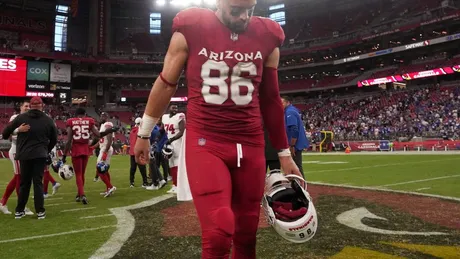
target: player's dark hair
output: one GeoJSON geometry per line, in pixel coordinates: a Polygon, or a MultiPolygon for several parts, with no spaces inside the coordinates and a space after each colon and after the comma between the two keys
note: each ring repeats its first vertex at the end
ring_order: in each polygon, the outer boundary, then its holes
{"type": "Polygon", "coordinates": [[[30,103],[29,102],[28,100],[26,100],[19,102],[15,103],[14,108],[15,112],[19,113],[20,112],[20,108],[26,103],[30,103]]]}
{"type": "Polygon", "coordinates": [[[280,97],[290,103],[292,103],[293,99],[292,97],[288,96],[282,96],[280,97]]]}
{"type": "Polygon", "coordinates": [[[75,114],[77,116],[84,115],[86,114],[86,110],[83,108],[80,107],[76,109],[75,114]]]}

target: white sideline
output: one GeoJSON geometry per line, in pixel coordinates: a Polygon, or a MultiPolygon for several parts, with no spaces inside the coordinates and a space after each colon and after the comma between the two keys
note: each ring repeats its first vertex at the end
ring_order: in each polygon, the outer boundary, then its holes
{"type": "Polygon", "coordinates": [[[89,259],[107,259],[111,258],[117,254],[123,245],[129,238],[133,232],[135,227],[135,220],[133,216],[128,210],[132,210],[150,206],[175,196],[173,195],[167,194],[136,204],[124,207],[114,208],[110,209],[111,213],[116,216],[117,220],[117,228],[116,230],[105,244],[102,245],[89,259]]]}
{"type": "Polygon", "coordinates": [[[408,191],[404,191],[391,189],[379,188],[368,186],[355,186],[339,184],[331,184],[320,182],[309,182],[309,184],[325,186],[336,187],[340,187],[354,189],[358,189],[375,191],[390,192],[395,193],[408,194],[420,196],[424,196],[429,197],[442,199],[456,201],[456,202],[460,202],[460,198],[456,197],[449,196],[445,196],[433,194],[421,193],[408,191]]]}
{"type": "Polygon", "coordinates": [[[419,188],[414,191],[419,191],[431,189],[431,187],[422,187],[424,188],[419,188]]]}
{"type": "Polygon", "coordinates": [[[51,234],[44,235],[32,236],[21,238],[10,239],[4,240],[0,240],[0,243],[7,243],[21,241],[36,239],[46,238],[51,237],[65,235],[79,233],[84,232],[91,231],[108,228],[116,227],[116,225],[111,225],[109,226],[104,226],[95,228],[91,228],[76,230],[51,234]]]}
{"type": "Polygon", "coordinates": [[[325,170],[311,171],[306,171],[305,174],[328,172],[351,171],[361,169],[374,168],[392,166],[401,165],[416,164],[425,163],[438,162],[454,160],[460,160],[460,157],[455,157],[457,158],[449,159],[427,160],[419,161],[415,162],[407,162],[383,164],[379,164],[370,166],[352,167],[350,168],[332,169],[325,170]]]}
{"type": "Polygon", "coordinates": [[[103,217],[115,216],[112,214],[100,214],[102,215],[88,216],[84,217],[80,217],[80,219],[89,219],[103,217]]]}
{"type": "Polygon", "coordinates": [[[460,177],[460,174],[456,175],[454,175],[439,177],[416,180],[409,181],[396,183],[383,185],[379,186],[374,186],[377,187],[386,187],[402,185],[416,183],[430,181],[445,179],[451,178],[460,177]]]}
{"type": "Polygon", "coordinates": [[[74,209],[62,210],[61,213],[64,212],[71,212],[75,211],[88,210],[97,208],[95,207],[86,207],[84,208],[78,208],[74,209]]]}
{"type": "Polygon", "coordinates": [[[45,207],[54,206],[66,205],[70,204],[74,204],[77,202],[68,202],[64,203],[57,203],[53,204],[55,203],[51,204],[45,204],[45,207]]]}

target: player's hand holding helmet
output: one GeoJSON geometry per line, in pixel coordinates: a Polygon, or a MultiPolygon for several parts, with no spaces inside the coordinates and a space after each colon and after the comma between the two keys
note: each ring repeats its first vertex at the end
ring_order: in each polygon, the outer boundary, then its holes
{"type": "Polygon", "coordinates": [[[291,155],[287,156],[279,156],[279,159],[281,167],[285,175],[290,175],[292,174],[300,177],[303,178],[303,176],[298,167],[295,163],[291,155]]]}
{"type": "Polygon", "coordinates": [[[73,178],[74,174],[74,171],[72,166],[66,165],[62,165],[59,169],[58,173],[61,179],[65,180],[69,180],[73,178]]]}
{"type": "Polygon", "coordinates": [[[168,144],[164,145],[164,146],[162,150],[163,155],[168,159],[172,157],[173,153],[173,146],[171,144],[168,144]]]}
{"type": "Polygon", "coordinates": [[[58,173],[60,168],[64,165],[63,161],[61,160],[56,160],[58,161],[53,161],[51,165],[51,167],[55,173],[58,173]]]}
{"type": "Polygon", "coordinates": [[[313,238],[317,230],[318,222],[317,213],[311,198],[307,190],[307,185],[304,179],[296,175],[284,175],[278,170],[274,170],[269,173],[266,179],[265,191],[263,199],[263,206],[266,218],[268,222],[280,236],[289,241],[295,243],[303,243],[308,241],[313,238]]]}

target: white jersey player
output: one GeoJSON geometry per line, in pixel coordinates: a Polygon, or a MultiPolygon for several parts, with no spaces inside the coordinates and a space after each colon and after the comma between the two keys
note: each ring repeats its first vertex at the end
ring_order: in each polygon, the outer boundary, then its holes
{"type": "Polygon", "coordinates": [[[171,144],[173,149],[173,153],[169,161],[170,173],[172,177],[173,183],[173,187],[167,193],[176,193],[178,165],[179,163],[179,157],[181,146],[182,141],[180,140],[185,132],[185,113],[178,113],[178,109],[177,105],[171,105],[169,109],[169,114],[162,115],[162,122],[167,133],[168,141],[165,145],[171,144]]]}
{"type": "MultiPolygon", "coordinates": [[[[11,147],[9,151],[9,157],[13,165],[14,175],[8,184],[6,189],[0,201],[0,211],[6,214],[11,214],[6,205],[9,198],[16,188],[17,193],[19,192],[20,178],[20,164],[18,160],[15,160],[17,137],[18,132],[27,132],[31,126],[23,124],[15,130],[11,137],[12,142],[11,147]]],[[[26,112],[30,109],[30,105],[28,101],[24,101],[20,107],[20,112],[21,114],[26,112]]],[[[25,211],[27,215],[33,215],[33,213],[30,209],[26,208],[25,211]]],[[[19,114],[16,114],[10,117],[10,122],[14,120],[19,114]]]]}
{"type": "MultiPolygon", "coordinates": [[[[106,197],[111,195],[116,191],[116,187],[111,184],[110,175],[109,171],[110,167],[111,156],[113,155],[113,149],[112,144],[115,136],[115,132],[100,139],[99,145],[100,149],[99,155],[97,161],[98,166],[102,161],[106,165],[104,166],[105,170],[104,169],[103,173],[97,165],[98,174],[100,178],[106,185],[106,191],[100,194],[106,197]]],[[[100,125],[101,123],[100,133],[107,130],[113,128],[113,124],[109,121],[108,122],[109,116],[107,113],[103,112],[100,117],[101,118],[100,125]]]]}

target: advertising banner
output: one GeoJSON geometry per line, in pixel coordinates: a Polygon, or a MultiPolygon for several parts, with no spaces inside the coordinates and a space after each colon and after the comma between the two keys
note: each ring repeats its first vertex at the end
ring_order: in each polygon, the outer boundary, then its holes
{"type": "Polygon", "coordinates": [[[44,81],[48,82],[49,80],[49,73],[50,71],[49,66],[50,68],[49,63],[44,62],[30,61],[29,60],[27,67],[27,80],[30,81],[44,81]]]}
{"type": "Polygon", "coordinates": [[[45,35],[33,34],[25,33],[21,33],[20,38],[21,36],[21,46],[28,46],[28,48],[33,49],[50,49],[51,47],[51,36],[45,35]]]}
{"type": "Polygon", "coordinates": [[[402,75],[402,78],[406,80],[410,80],[414,79],[430,77],[436,76],[449,74],[453,74],[454,72],[452,68],[448,67],[443,67],[445,68],[438,68],[431,70],[417,72],[411,73],[407,73],[402,75]]]}
{"type": "Polygon", "coordinates": [[[365,142],[350,142],[349,145],[352,151],[378,151],[380,147],[380,141],[367,141],[365,142]]]}
{"type": "Polygon", "coordinates": [[[358,87],[367,86],[376,85],[394,82],[403,81],[402,77],[398,75],[394,75],[396,76],[390,76],[382,78],[372,79],[365,80],[361,81],[358,82],[358,87]]]}
{"type": "Polygon", "coordinates": [[[405,80],[409,81],[410,80],[423,78],[430,77],[445,75],[449,74],[453,74],[460,71],[460,65],[456,65],[452,67],[447,67],[437,68],[430,70],[416,72],[408,73],[401,75],[395,75],[382,78],[374,79],[363,80],[357,82],[358,87],[376,85],[394,82],[402,82],[405,80]]]}
{"type": "Polygon", "coordinates": [[[53,92],[54,92],[55,98],[58,98],[58,100],[60,103],[65,102],[71,102],[71,92],[72,88],[70,83],[51,83],[50,86],[50,91],[53,92]]]}
{"type": "Polygon", "coordinates": [[[104,53],[105,39],[106,30],[105,25],[105,15],[106,11],[105,0],[98,0],[98,52],[100,53],[104,53]]]}
{"type": "Polygon", "coordinates": [[[53,63],[51,63],[50,71],[50,80],[51,82],[55,82],[70,83],[71,81],[71,65],[67,64],[53,63]]]}
{"type": "Polygon", "coordinates": [[[25,96],[25,89],[27,69],[27,61],[18,59],[10,59],[0,58],[0,96],[10,96],[21,97],[25,96]]]}
{"type": "Polygon", "coordinates": [[[35,91],[44,92],[48,92],[50,91],[50,87],[49,82],[35,81],[33,81],[27,80],[26,89],[26,91],[35,91]]]}
{"type": "Polygon", "coordinates": [[[46,14],[27,12],[11,10],[3,10],[2,8],[2,13],[0,13],[0,29],[11,30],[17,32],[30,32],[34,33],[52,35],[53,31],[53,14],[46,14]]]}

